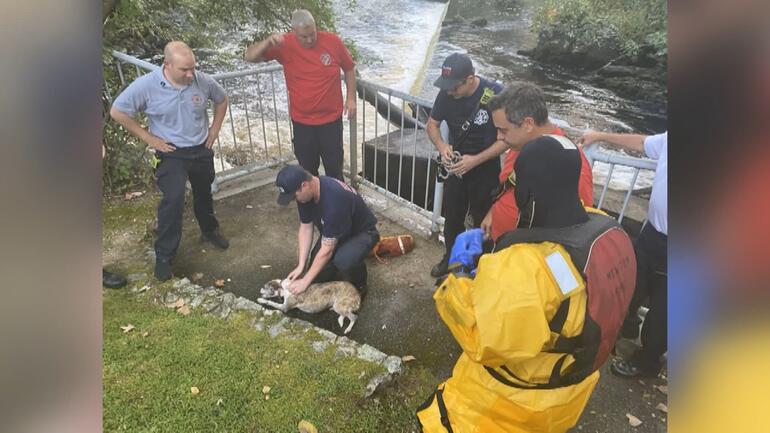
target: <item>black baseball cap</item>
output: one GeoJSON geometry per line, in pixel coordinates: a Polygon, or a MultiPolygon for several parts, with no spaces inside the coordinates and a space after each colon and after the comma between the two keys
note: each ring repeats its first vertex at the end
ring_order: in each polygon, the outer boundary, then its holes
{"type": "Polygon", "coordinates": [[[277,200],[277,204],[284,206],[289,204],[295,197],[296,191],[300,188],[302,183],[308,179],[308,172],[300,166],[296,165],[287,165],[280,170],[276,178],[276,185],[280,191],[277,200]]]}
{"type": "Polygon", "coordinates": [[[461,53],[453,53],[446,58],[442,65],[441,74],[434,83],[435,86],[443,90],[450,90],[454,88],[469,76],[475,73],[473,65],[468,55],[461,53]]]}

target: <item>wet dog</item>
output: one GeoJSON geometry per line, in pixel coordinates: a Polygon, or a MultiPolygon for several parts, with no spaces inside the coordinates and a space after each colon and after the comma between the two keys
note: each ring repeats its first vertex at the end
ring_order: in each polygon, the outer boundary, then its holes
{"type": "Polygon", "coordinates": [[[345,281],[338,281],[312,284],[302,293],[295,295],[288,290],[289,280],[274,280],[268,281],[260,291],[262,297],[258,298],[257,302],[280,310],[284,313],[295,308],[307,313],[317,313],[330,308],[339,315],[338,322],[340,327],[344,327],[344,318],[351,320],[344,332],[346,334],[351,330],[357,319],[356,311],[360,308],[361,298],[359,293],[353,284],[345,281]],[[268,298],[283,297],[283,303],[274,302],[268,298]]]}

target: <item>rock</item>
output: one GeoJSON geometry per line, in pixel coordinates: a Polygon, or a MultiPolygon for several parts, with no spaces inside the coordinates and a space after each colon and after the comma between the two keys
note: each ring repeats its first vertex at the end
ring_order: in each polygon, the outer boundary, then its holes
{"type": "Polygon", "coordinates": [[[229,292],[226,292],[222,297],[222,304],[227,306],[231,308],[234,306],[237,298],[233,293],[229,292]]]}
{"type": "Polygon", "coordinates": [[[206,296],[202,294],[199,294],[192,299],[189,304],[191,308],[196,308],[202,304],[206,299],[206,296]]]}
{"type": "Polygon", "coordinates": [[[389,374],[397,374],[401,373],[402,369],[402,359],[396,356],[388,356],[381,364],[387,369],[389,374]]]}
{"type": "Polygon", "coordinates": [[[269,335],[274,338],[275,337],[286,332],[287,332],[286,326],[292,321],[288,317],[284,317],[277,323],[269,328],[268,331],[269,335]]]}
{"type": "Polygon", "coordinates": [[[180,298],[176,293],[172,292],[167,292],[162,302],[168,306],[169,306],[176,303],[180,298]]]}
{"type": "Polygon", "coordinates": [[[325,340],[319,340],[321,341],[316,341],[312,343],[312,346],[315,352],[322,352],[330,345],[329,341],[325,340]]]}
{"type": "Polygon", "coordinates": [[[319,328],[315,330],[323,337],[328,340],[332,342],[336,340],[337,339],[337,335],[330,331],[320,328],[319,328]]]}
{"type": "Polygon", "coordinates": [[[356,353],[356,349],[355,347],[347,346],[339,346],[336,351],[335,354],[336,357],[347,357],[354,356],[356,353]]]}
{"type": "Polygon", "coordinates": [[[232,312],[232,308],[224,304],[222,304],[216,315],[222,319],[226,319],[231,313],[232,312]]]}
{"type": "Polygon", "coordinates": [[[376,363],[380,363],[388,356],[380,351],[367,344],[363,344],[358,347],[357,353],[357,357],[364,360],[376,363]]]}
{"type": "Polygon", "coordinates": [[[218,308],[219,308],[221,304],[219,300],[215,298],[208,298],[202,305],[202,306],[207,313],[214,314],[214,311],[218,308]]]}
{"type": "Polygon", "coordinates": [[[174,282],[172,286],[173,288],[178,289],[184,286],[186,286],[190,284],[190,280],[188,278],[184,278],[180,280],[174,282]]]}
{"type": "Polygon", "coordinates": [[[269,335],[273,338],[287,331],[281,323],[279,322],[278,324],[271,326],[268,330],[269,335]]]}
{"type": "Polygon", "coordinates": [[[392,378],[391,374],[386,373],[380,373],[371,379],[367,385],[364,393],[363,397],[366,398],[370,397],[377,389],[381,384],[389,382],[392,378]]]}
{"type": "Polygon", "coordinates": [[[255,312],[260,312],[264,309],[257,303],[242,297],[238,297],[234,304],[234,308],[238,310],[250,311],[255,312]]]}
{"type": "Polygon", "coordinates": [[[130,274],[127,276],[127,280],[132,283],[138,281],[142,280],[148,277],[146,273],[132,273],[134,274],[130,274]]]}

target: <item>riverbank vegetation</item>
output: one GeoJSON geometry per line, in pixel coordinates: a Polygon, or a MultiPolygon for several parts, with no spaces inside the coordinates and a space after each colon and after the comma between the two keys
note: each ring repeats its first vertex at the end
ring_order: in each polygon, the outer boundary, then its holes
{"type": "Polygon", "coordinates": [[[665,0],[544,0],[537,9],[533,22],[533,28],[539,36],[538,47],[534,50],[535,58],[577,67],[589,68],[599,68],[609,62],[635,66],[648,67],[667,64],[667,4],[665,0]]]}

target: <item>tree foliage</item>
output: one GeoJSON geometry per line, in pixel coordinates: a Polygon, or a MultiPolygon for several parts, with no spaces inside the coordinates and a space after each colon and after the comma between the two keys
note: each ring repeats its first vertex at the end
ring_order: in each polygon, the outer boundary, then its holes
{"type": "Polygon", "coordinates": [[[557,32],[564,35],[577,47],[604,46],[616,47],[628,58],[633,60],[643,55],[653,57],[659,62],[665,64],[667,60],[667,4],[665,0],[543,0],[533,20],[534,29],[540,34],[557,32]]]}
{"type": "MultiPolygon", "coordinates": [[[[334,31],[333,15],[330,0],[300,1],[296,0],[102,0],[104,22],[103,29],[103,65],[105,94],[102,100],[105,114],[104,138],[108,151],[104,164],[104,185],[108,192],[122,192],[128,189],[145,187],[152,181],[152,171],[147,161],[149,157],[147,146],[110,120],[107,115],[110,105],[109,97],[115,97],[122,89],[119,72],[110,53],[115,50],[159,63],[164,45],[170,40],[184,40],[194,51],[201,50],[217,53],[225,37],[231,38],[241,34],[243,48],[250,42],[261,39],[274,32],[290,30],[290,18],[293,11],[300,8],[309,9],[313,14],[319,28],[334,31]]],[[[129,83],[137,77],[133,67],[122,67],[124,82],[129,83]]]]}

